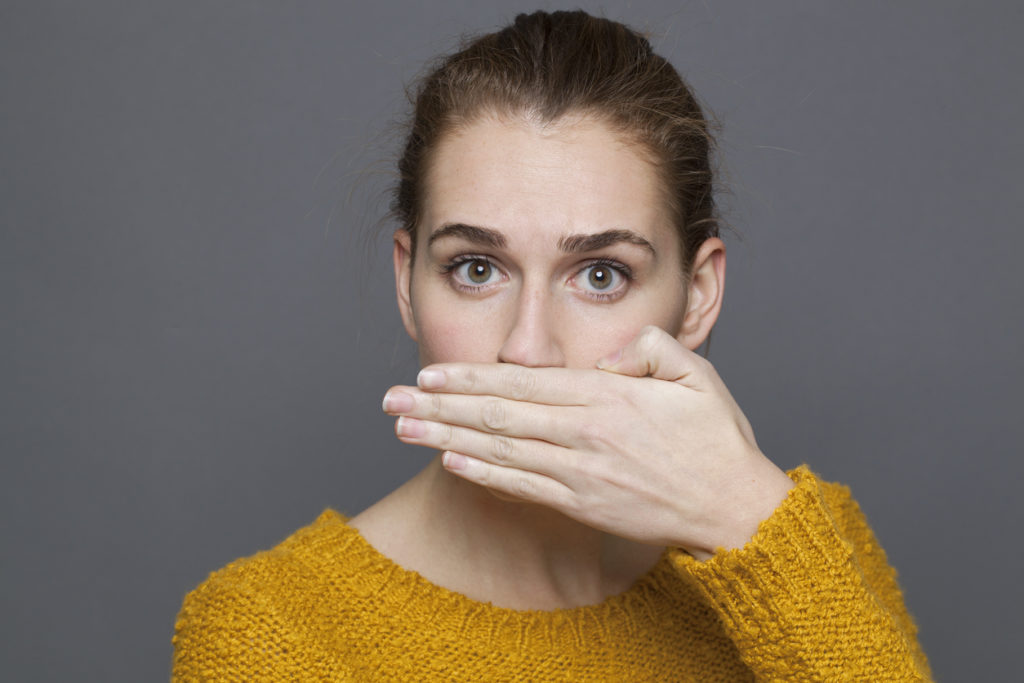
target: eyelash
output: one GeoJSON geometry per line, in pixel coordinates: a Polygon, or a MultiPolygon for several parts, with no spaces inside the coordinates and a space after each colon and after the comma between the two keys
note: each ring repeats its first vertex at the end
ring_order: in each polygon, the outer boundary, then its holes
{"type": "MultiPolygon", "coordinates": [[[[440,266],[440,272],[448,278],[452,286],[459,290],[472,293],[477,292],[488,287],[488,285],[478,286],[467,285],[454,279],[453,273],[460,267],[468,263],[483,262],[489,265],[493,269],[500,273],[500,269],[494,261],[484,255],[463,254],[455,257],[447,263],[440,266]]],[[[575,272],[571,279],[574,279],[588,269],[601,266],[612,270],[625,279],[627,288],[634,279],[633,272],[627,265],[615,260],[606,258],[597,258],[589,261],[575,272]]],[[[614,292],[609,293],[591,292],[585,292],[586,296],[596,301],[607,302],[618,298],[624,294],[626,287],[620,287],[614,292]]]]}

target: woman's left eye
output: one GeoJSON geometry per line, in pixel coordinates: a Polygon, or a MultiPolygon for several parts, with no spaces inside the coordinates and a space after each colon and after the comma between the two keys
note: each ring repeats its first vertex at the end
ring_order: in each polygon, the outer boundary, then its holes
{"type": "Polygon", "coordinates": [[[602,298],[617,295],[628,283],[629,276],[624,266],[602,262],[597,262],[589,265],[580,270],[573,278],[575,285],[589,294],[602,298]]]}

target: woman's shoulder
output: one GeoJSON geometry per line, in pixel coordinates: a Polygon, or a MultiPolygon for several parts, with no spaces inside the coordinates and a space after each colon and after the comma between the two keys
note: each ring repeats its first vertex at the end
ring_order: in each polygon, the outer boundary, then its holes
{"type": "Polygon", "coordinates": [[[266,606],[276,602],[293,600],[296,592],[315,589],[315,584],[321,583],[328,572],[343,573],[354,540],[359,533],[347,525],[347,518],[332,509],[325,509],[312,523],[298,529],[272,548],[239,558],[214,571],[185,597],[181,616],[186,616],[190,611],[203,610],[215,604],[222,610],[236,603],[250,603],[257,601],[266,606]]]}
{"type": "Polygon", "coordinates": [[[332,624],[350,594],[343,586],[346,576],[354,575],[359,565],[358,533],[346,524],[346,518],[328,508],[312,523],[297,530],[272,548],[235,560],[212,573],[185,597],[175,623],[174,636],[174,680],[208,679],[211,672],[220,671],[226,676],[246,672],[240,680],[308,678],[308,632],[318,624],[332,624]]]}

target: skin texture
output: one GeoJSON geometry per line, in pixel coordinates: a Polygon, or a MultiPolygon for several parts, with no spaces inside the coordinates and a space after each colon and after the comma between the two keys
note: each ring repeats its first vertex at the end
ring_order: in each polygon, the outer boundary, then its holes
{"type": "Polygon", "coordinates": [[[657,176],[647,160],[600,121],[576,116],[545,125],[521,118],[483,118],[443,139],[432,162],[414,259],[407,232],[395,233],[394,259],[399,308],[407,331],[418,344],[423,367],[416,387],[392,387],[383,401],[401,441],[437,449],[445,454],[411,483],[352,521],[384,553],[446,586],[473,596],[473,577],[488,576],[487,586],[476,596],[499,604],[543,609],[590,602],[626,587],[651,564],[663,545],[680,546],[703,560],[719,549],[743,546],[793,484],[757,447],[751,427],[710,363],[693,352],[706,338],[721,309],[726,251],[719,238],[708,239],[695,256],[691,278],[685,278],[676,234],[661,203],[657,176]],[[463,553],[467,566],[433,557],[428,537],[463,553]],[[412,511],[431,522],[409,522],[412,511]],[[514,572],[528,581],[502,580],[514,572]]]}

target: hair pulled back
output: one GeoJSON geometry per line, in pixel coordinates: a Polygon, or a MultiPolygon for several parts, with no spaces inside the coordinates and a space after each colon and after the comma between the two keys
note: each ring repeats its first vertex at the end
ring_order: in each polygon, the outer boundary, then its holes
{"type": "Polygon", "coordinates": [[[685,270],[688,274],[695,254],[703,240],[718,235],[710,157],[713,142],[705,116],[689,87],[668,61],[654,53],[648,40],[625,25],[578,11],[539,12],[518,15],[510,26],[470,41],[459,51],[442,59],[419,83],[415,91],[413,119],[398,167],[400,176],[391,207],[402,228],[410,232],[414,247],[424,202],[425,180],[432,154],[445,135],[488,114],[525,116],[541,123],[554,122],[568,114],[593,116],[641,147],[657,169],[672,218],[681,240],[685,270]]]}

